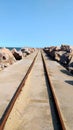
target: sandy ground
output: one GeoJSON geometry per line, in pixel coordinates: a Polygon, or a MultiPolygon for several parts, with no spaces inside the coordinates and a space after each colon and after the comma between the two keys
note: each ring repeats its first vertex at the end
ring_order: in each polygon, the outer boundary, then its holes
{"type": "Polygon", "coordinates": [[[44,75],[43,66],[40,53],[39,53],[33,68],[27,80],[27,81],[20,94],[16,101],[14,106],[6,123],[4,130],[54,130],[52,121],[50,108],[48,96],[46,85],[45,79],[44,75]]]}

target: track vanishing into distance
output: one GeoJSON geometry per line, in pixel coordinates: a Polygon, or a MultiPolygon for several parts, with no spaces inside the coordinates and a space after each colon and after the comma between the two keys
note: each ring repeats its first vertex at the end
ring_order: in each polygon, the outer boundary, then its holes
{"type": "MultiPolygon", "coordinates": [[[[19,80],[20,82],[18,86],[14,91],[13,94],[12,99],[11,96],[8,104],[3,114],[2,115],[0,122],[0,130],[68,130],[66,127],[65,122],[62,115],[59,105],[57,97],[51,80],[48,73],[48,70],[45,58],[45,53],[41,50],[39,50],[37,54],[37,51],[34,56],[34,58],[32,58],[33,56],[27,59],[31,59],[31,60],[30,64],[26,70],[27,70],[24,75],[22,79],[19,80]]],[[[24,65],[24,70],[26,67],[23,60],[22,62],[24,65]]],[[[17,67],[20,63],[19,62],[16,66],[17,70],[19,67],[17,67]]],[[[22,69],[22,73],[24,72],[22,69]]]]}
{"type": "MultiPolygon", "coordinates": [[[[62,127],[59,118],[54,101],[54,99],[52,93],[50,89],[50,85],[48,80],[46,72],[45,67],[43,64],[42,59],[40,51],[37,56],[35,62],[33,61],[34,64],[33,65],[30,73],[29,74],[25,84],[16,102],[10,115],[10,117],[5,126],[4,130],[22,130],[32,130],[30,129],[41,130],[43,129],[48,130],[58,130],[62,129],[62,127]],[[14,115],[12,114],[15,113],[14,115]]],[[[20,88],[22,88],[22,85],[20,85],[20,88]]]]}
{"type": "Polygon", "coordinates": [[[32,53],[32,56],[30,56],[26,59],[24,60],[26,61],[22,61],[18,63],[17,63],[9,68],[9,69],[7,68],[6,72],[5,70],[1,73],[0,78],[0,82],[2,82],[0,89],[0,93],[1,91],[2,93],[0,96],[0,102],[1,100],[0,107],[0,130],[3,130],[8,117],[10,113],[17,98],[21,91],[23,86],[24,86],[26,80],[32,68],[34,63],[37,56],[37,52],[36,51],[33,55],[32,53]],[[6,79],[5,82],[3,82],[4,78],[6,79]],[[24,66],[26,64],[25,68],[24,70],[24,66]],[[28,61],[29,59],[29,63],[28,61]]]}

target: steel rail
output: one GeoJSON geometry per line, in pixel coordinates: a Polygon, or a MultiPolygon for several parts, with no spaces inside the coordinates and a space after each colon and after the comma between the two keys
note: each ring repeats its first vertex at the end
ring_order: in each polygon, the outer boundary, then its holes
{"type": "Polygon", "coordinates": [[[3,130],[5,124],[7,119],[8,118],[11,111],[17,98],[19,95],[23,87],[24,86],[27,79],[29,75],[30,71],[31,71],[35,61],[38,54],[39,53],[37,53],[32,62],[30,66],[27,71],[26,75],[25,75],[17,89],[12,98],[5,111],[1,119],[0,120],[0,130],[3,130]]]}
{"type": "Polygon", "coordinates": [[[55,92],[54,87],[49,75],[48,69],[46,65],[45,59],[42,52],[41,51],[42,61],[43,59],[44,69],[45,69],[48,80],[50,87],[53,97],[55,104],[57,112],[60,122],[62,129],[62,130],[66,130],[66,126],[64,122],[64,119],[62,113],[60,109],[59,102],[55,92]]]}

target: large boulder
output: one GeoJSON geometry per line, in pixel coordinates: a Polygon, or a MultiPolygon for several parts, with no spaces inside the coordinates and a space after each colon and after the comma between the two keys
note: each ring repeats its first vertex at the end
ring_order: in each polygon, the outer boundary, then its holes
{"type": "Polygon", "coordinates": [[[57,47],[53,46],[46,48],[44,48],[44,50],[47,54],[48,55],[52,57],[54,60],[55,54],[55,50],[56,52],[57,47]]]}
{"type": "Polygon", "coordinates": [[[61,56],[60,61],[60,63],[63,65],[68,65],[69,64],[72,57],[73,56],[69,53],[65,53],[61,56]]]}
{"type": "Polygon", "coordinates": [[[61,45],[61,51],[71,52],[71,49],[69,45],[61,45]]]}
{"type": "Polygon", "coordinates": [[[60,47],[55,46],[51,46],[51,47],[44,48],[44,50],[47,54],[48,55],[53,59],[57,61],[60,61],[60,56],[59,51],[60,53],[60,47]]]}
{"type": "Polygon", "coordinates": [[[12,64],[16,61],[10,50],[6,48],[2,48],[1,50],[0,48],[0,61],[5,62],[9,62],[7,63],[12,64]]]}
{"type": "Polygon", "coordinates": [[[16,61],[10,50],[6,48],[1,48],[0,51],[0,70],[5,69],[3,68],[7,67],[15,62],[16,62],[16,61]]]}
{"type": "Polygon", "coordinates": [[[19,50],[18,52],[15,48],[11,50],[12,53],[16,60],[21,60],[22,58],[22,54],[19,50]]]}
{"type": "Polygon", "coordinates": [[[55,51],[55,58],[54,59],[59,62],[60,62],[61,58],[62,55],[65,54],[65,51],[60,51],[62,50],[58,51],[55,51]]]}

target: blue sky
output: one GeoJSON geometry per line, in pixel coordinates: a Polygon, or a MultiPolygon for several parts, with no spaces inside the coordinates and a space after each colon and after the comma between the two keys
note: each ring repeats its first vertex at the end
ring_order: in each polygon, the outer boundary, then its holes
{"type": "Polygon", "coordinates": [[[14,47],[12,46],[21,47],[25,46],[36,47],[42,47],[56,45],[66,44],[73,45],[73,0],[0,0],[0,46],[5,47],[3,46],[14,47]]]}

